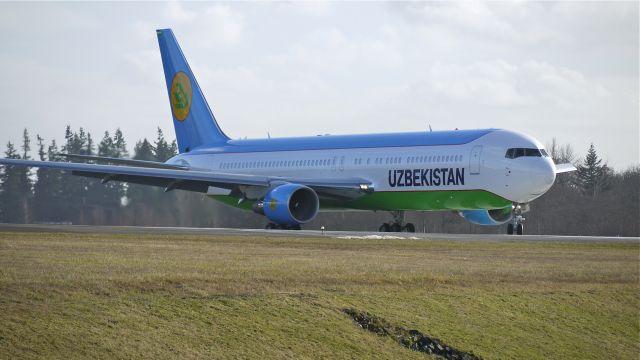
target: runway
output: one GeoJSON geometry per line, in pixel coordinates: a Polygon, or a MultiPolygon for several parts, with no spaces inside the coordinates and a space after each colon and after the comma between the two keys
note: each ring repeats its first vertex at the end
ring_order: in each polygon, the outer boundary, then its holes
{"type": "Polygon", "coordinates": [[[325,237],[345,239],[369,239],[374,240],[378,239],[393,240],[441,240],[464,241],[525,241],[548,242],[597,242],[640,243],[640,237],[616,237],[582,236],[536,235],[523,235],[519,236],[496,234],[452,234],[430,233],[390,233],[368,232],[334,231],[302,230],[297,231],[283,230],[218,228],[165,227],[112,226],[71,225],[45,224],[0,224],[0,232],[57,232],[92,233],[161,234],[223,235],[246,236],[283,236],[306,237],[325,237]]]}

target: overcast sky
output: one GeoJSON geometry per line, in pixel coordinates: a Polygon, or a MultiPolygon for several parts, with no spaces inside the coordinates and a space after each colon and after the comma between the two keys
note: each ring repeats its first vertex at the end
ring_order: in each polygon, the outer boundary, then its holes
{"type": "Polygon", "coordinates": [[[430,126],[434,129],[498,127],[522,131],[548,143],[554,136],[583,155],[591,142],[609,163],[619,170],[639,163],[639,2],[535,2],[485,3],[476,2],[390,3],[285,3],[0,3],[0,81],[0,149],[9,141],[19,142],[23,128],[61,143],[65,126],[85,127],[98,142],[105,130],[122,129],[131,148],[142,137],[154,137],[158,125],[173,139],[173,128],[155,29],[172,28],[223,130],[233,138],[279,136],[381,132],[424,131],[430,126]]]}

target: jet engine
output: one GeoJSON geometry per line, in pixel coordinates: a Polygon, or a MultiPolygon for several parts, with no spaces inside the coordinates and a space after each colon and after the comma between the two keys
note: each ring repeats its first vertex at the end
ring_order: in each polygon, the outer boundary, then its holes
{"type": "Polygon", "coordinates": [[[461,216],[470,222],[474,224],[481,225],[498,225],[503,224],[507,222],[513,218],[513,211],[512,207],[507,207],[502,209],[480,210],[463,210],[458,212],[460,216],[461,216]]]}
{"type": "Polygon", "coordinates": [[[259,213],[263,214],[270,220],[281,225],[297,225],[306,223],[314,219],[319,210],[319,199],[315,191],[306,186],[298,184],[287,183],[278,186],[270,190],[265,196],[263,201],[256,204],[254,210],[259,213]]]}

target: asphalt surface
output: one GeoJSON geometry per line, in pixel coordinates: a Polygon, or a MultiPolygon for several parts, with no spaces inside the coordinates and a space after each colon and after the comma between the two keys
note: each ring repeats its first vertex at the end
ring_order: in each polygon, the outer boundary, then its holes
{"type": "Polygon", "coordinates": [[[148,227],[126,226],[103,226],[43,224],[0,224],[0,232],[60,232],[83,233],[146,234],[185,234],[208,235],[232,235],[241,236],[270,235],[304,237],[326,237],[348,239],[380,239],[399,240],[404,239],[427,240],[481,241],[536,241],[559,242],[605,242],[640,243],[640,237],[614,237],[580,236],[532,235],[465,234],[413,233],[390,233],[368,232],[333,231],[303,230],[296,231],[288,230],[240,229],[224,228],[198,228],[176,227],[148,227]]]}

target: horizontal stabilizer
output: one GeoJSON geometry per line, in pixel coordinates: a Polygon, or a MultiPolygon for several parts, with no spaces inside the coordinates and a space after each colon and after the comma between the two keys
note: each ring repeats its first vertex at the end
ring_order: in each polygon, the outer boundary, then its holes
{"type": "Polygon", "coordinates": [[[577,169],[573,164],[569,163],[566,163],[562,164],[557,164],[555,165],[556,169],[556,174],[574,171],[578,170],[577,169]]]}

